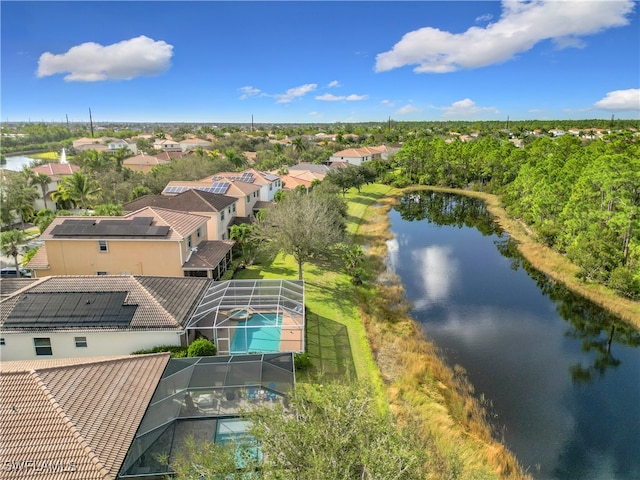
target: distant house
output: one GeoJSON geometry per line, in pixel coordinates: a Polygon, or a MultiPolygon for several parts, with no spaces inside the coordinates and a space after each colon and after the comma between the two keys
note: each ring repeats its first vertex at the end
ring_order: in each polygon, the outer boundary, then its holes
{"type": "Polygon", "coordinates": [[[207,148],[211,146],[211,142],[210,141],[197,138],[189,138],[179,142],[181,148],[183,153],[184,152],[198,148],[207,148]]]}
{"type": "Polygon", "coordinates": [[[141,154],[127,158],[123,162],[122,166],[130,169],[134,171],[141,172],[146,174],[150,172],[154,167],[158,165],[162,165],[170,163],[170,160],[162,159],[157,156],[149,155],[143,153],[141,154]]]}
{"type": "Polygon", "coordinates": [[[135,142],[127,142],[126,140],[118,139],[112,139],[107,142],[108,149],[110,153],[114,153],[119,150],[123,148],[127,149],[135,155],[137,152],[137,146],[135,142]]]}
{"type": "Polygon", "coordinates": [[[259,201],[271,202],[277,192],[282,189],[282,183],[278,175],[271,173],[259,171],[250,167],[240,172],[220,172],[211,177],[206,177],[218,180],[228,180],[233,182],[240,181],[260,186],[259,201]]]}
{"type": "Polygon", "coordinates": [[[174,195],[150,195],[144,196],[123,205],[123,209],[127,212],[131,212],[147,207],[157,207],[210,217],[207,223],[208,232],[207,236],[209,240],[229,240],[229,227],[236,216],[238,199],[234,197],[189,188],[174,195]]]}
{"type": "MultiPolygon", "coordinates": [[[[37,174],[44,174],[50,177],[51,181],[45,189],[47,199],[46,204],[47,208],[56,211],[56,204],[50,198],[50,194],[58,189],[57,187],[65,177],[73,175],[73,173],[80,171],[80,167],[74,164],[53,162],[40,165],[32,168],[33,172],[37,174]]],[[[45,203],[43,199],[39,198],[34,203],[35,210],[40,210],[45,208],[45,203]]],[[[38,193],[42,196],[42,191],[38,185],[38,193]]]]}
{"type": "Polygon", "coordinates": [[[294,190],[299,187],[310,189],[314,181],[323,181],[326,175],[332,168],[325,165],[304,163],[299,163],[299,164],[289,167],[288,171],[289,172],[281,176],[283,187],[286,191],[294,190]]]}
{"type": "Polygon", "coordinates": [[[3,361],[44,358],[94,357],[108,355],[127,355],[135,351],[162,345],[187,345],[186,327],[210,281],[205,278],[138,276],[104,276],[98,277],[76,276],[58,276],[42,278],[0,300],[0,333],[3,343],[0,347],[3,361]]]}
{"type": "Polygon", "coordinates": [[[255,207],[256,203],[260,198],[260,186],[245,181],[227,178],[216,174],[197,181],[170,181],[163,190],[162,195],[175,195],[189,189],[196,189],[207,192],[220,194],[237,198],[237,216],[251,219],[255,214],[257,210],[255,207]]]}
{"type": "Polygon", "coordinates": [[[383,146],[381,147],[369,147],[351,148],[337,152],[336,152],[330,157],[329,162],[347,162],[353,165],[359,166],[366,162],[373,160],[382,158],[382,154],[387,152],[387,148],[383,146]]]}
{"type": "Polygon", "coordinates": [[[164,139],[157,139],[153,144],[154,148],[160,149],[166,152],[181,152],[183,151],[182,147],[180,143],[172,140],[164,139]]]}
{"type": "Polygon", "coordinates": [[[289,353],[171,359],[167,353],[146,355],[112,356],[99,358],[2,362],[0,366],[0,403],[11,413],[0,416],[0,438],[3,479],[92,480],[156,480],[173,476],[170,466],[188,437],[193,437],[198,445],[205,443],[252,442],[257,458],[259,446],[247,434],[249,423],[240,417],[241,412],[262,405],[284,405],[295,384],[293,355],[289,353]]]}
{"type": "Polygon", "coordinates": [[[147,207],[120,217],[57,217],[39,238],[45,243],[27,265],[36,277],[48,275],[98,275],[121,274],[172,276],[201,276],[217,279],[225,272],[232,258],[232,249],[234,242],[209,241],[207,225],[209,217],[153,207],[147,207]]]}

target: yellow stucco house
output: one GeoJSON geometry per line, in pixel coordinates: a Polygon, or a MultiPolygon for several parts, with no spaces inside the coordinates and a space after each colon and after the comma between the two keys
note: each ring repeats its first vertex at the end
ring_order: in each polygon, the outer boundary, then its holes
{"type": "Polygon", "coordinates": [[[146,207],[120,217],[57,217],[39,238],[45,243],[28,264],[35,277],[58,275],[143,275],[166,276],[192,276],[219,279],[226,270],[232,258],[233,241],[209,240],[207,226],[210,217],[154,207],[146,207]]]}

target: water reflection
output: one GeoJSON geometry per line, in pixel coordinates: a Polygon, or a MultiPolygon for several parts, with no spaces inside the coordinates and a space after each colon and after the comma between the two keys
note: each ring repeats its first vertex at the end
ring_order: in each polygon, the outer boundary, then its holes
{"type": "Polygon", "coordinates": [[[389,266],[400,276],[410,301],[415,305],[414,316],[423,324],[426,334],[440,346],[451,364],[458,363],[466,369],[478,394],[483,394],[493,401],[496,426],[504,428],[504,441],[537,479],[640,479],[640,383],[637,378],[640,367],[640,334],[623,322],[535,270],[521,258],[513,241],[494,224],[482,202],[473,198],[426,192],[406,195],[390,215],[395,240],[390,242],[389,266]]]}

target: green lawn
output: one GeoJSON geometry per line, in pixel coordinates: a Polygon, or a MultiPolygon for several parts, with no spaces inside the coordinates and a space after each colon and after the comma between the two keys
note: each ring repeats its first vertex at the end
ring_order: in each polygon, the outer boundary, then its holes
{"type": "MultiPolygon", "coordinates": [[[[379,371],[373,357],[364,327],[359,316],[355,299],[354,288],[348,276],[337,268],[326,265],[304,264],[303,271],[305,286],[305,303],[307,308],[306,343],[308,352],[312,362],[312,373],[299,376],[299,381],[307,381],[319,374],[329,377],[353,376],[354,371],[357,378],[372,384],[380,391],[382,385],[379,371]]],[[[362,188],[360,193],[354,190],[347,194],[348,210],[348,219],[347,230],[351,235],[356,234],[369,208],[388,192],[391,188],[383,185],[370,185],[362,188]]],[[[297,267],[293,257],[280,254],[273,259],[237,272],[234,279],[274,278],[297,279],[297,267]]]]}

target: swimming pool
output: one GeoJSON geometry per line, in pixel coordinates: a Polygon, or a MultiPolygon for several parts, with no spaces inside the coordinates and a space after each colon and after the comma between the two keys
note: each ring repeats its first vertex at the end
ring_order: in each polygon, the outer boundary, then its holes
{"type": "Polygon", "coordinates": [[[282,315],[275,313],[259,313],[255,312],[247,320],[239,323],[234,333],[230,348],[230,354],[261,353],[279,352],[281,335],[282,319],[282,315]]]}

